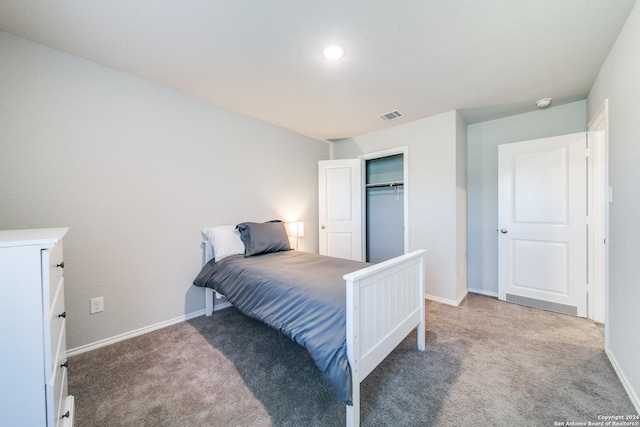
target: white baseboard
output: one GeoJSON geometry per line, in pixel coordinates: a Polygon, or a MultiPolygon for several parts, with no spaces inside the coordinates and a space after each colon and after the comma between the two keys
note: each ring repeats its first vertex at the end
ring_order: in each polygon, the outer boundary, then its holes
{"type": "Polygon", "coordinates": [[[482,289],[473,288],[469,288],[468,291],[472,293],[498,298],[499,295],[497,291],[490,291],[482,289]]]}
{"type": "Polygon", "coordinates": [[[228,307],[231,307],[232,305],[231,303],[225,300],[222,302],[218,303],[214,302],[214,312],[224,309],[228,307]]]}
{"type": "Polygon", "coordinates": [[[640,414],[640,400],[637,394],[627,379],[616,360],[616,359],[612,352],[609,348],[605,348],[605,352],[609,359],[616,373],[635,408],[636,412],[640,414]]]}
{"type": "Polygon", "coordinates": [[[458,298],[455,305],[458,306],[459,306],[466,297],[468,293],[468,291],[466,288],[464,291],[458,298]]]}
{"type": "Polygon", "coordinates": [[[67,350],[66,355],[67,357],[71,357],[77,355],[128,339],[176,324],[206,314],[204,309],[195,312],[142,328],[88,344],[67,350]]]}
{"type": "Polygon", "coordinates": [[[455,306],[459,306],[466,296],[468,292],[466,289],[457,299],[458,300],[453,300],[447,299],[440,297],[427,294],[424,295],[425,298],[436,302],[443,303],[449,305],[455,306]]]}

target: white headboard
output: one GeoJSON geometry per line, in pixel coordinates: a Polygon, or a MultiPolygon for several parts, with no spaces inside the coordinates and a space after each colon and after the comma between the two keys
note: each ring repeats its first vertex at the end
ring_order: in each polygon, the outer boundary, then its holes
{"type": "Polygon", "coordinates": [[[214,258],[214,255],[213,248],[207,234],[207,230],[205,230],[207,229],[201,230],[202,237],[203,257],[203,261],[202,265],[204,266],[208,261],[214,258]]]}
{"type": "MultiPolygon", "coordinates": [[[[202,237],[203,259],[202,265],[204,266],[207,262],[214,258],[214,253],[213,248],[207,234],[207,229],[203,229],[205,230],[201,230],[202,237]]],[[[205,288],[205,313],[208,317],[213,313],[214,307],[214,294],[217,299],[224,298],[224,296],[210,288],[205,288]]],[[[217,309],[221,309],[232,305],[225,299],[223,303],[217,305],[217,309]]]]}

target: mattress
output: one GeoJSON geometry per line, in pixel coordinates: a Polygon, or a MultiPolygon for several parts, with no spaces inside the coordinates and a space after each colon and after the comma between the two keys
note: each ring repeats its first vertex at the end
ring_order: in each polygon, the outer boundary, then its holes
{"type": "Polygon", "coordinates": [[[336,394],[341,401],[351,405],[351,373],[347,357],[346,345],[345,288],[344,275],[366,267],[367,263],[335,258],[297,251],[283,251],[248,257],[234,255],[215,262],[211,261],[205,265],[195,280],[193,285],[211,288],[222,294],[241,312],[278,330],[305,348],[324,375],[331,383],[336,394]]]}

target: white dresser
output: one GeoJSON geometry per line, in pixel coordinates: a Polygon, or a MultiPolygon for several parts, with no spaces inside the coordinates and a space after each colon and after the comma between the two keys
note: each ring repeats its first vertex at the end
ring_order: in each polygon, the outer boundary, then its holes
{"type": "Polygon", "coordinates": [[[65,310],[63,273],[64,269],[62,240],[68,228],[0,231],[0,314],[2,318],[0,337],[2,348],[0,355],[0,377],[2,381],[2,396],[0,400],[1,425],[61,427],[73,426],[74,398],[68,395],[67,387],[65,310]]]}

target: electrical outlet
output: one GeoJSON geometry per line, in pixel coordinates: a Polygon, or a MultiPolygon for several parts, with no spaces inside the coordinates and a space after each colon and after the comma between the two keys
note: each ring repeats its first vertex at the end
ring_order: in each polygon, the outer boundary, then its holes
{"type": "Polygon", "coordinates": [[[93,314],[98,313],[104,311],[104,298],[102,297],[98,297],[90,299],[90,314],[93,314]]]}

